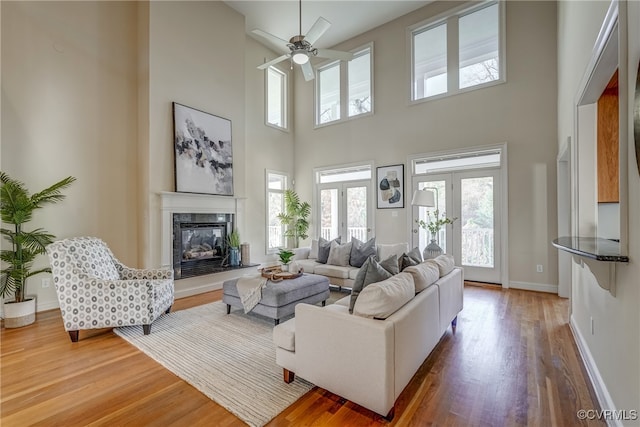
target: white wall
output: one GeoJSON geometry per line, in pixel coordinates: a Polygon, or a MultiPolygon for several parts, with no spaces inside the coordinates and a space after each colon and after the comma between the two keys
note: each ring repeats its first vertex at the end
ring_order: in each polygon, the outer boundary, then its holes
{"type": "MultiPolygon", "coordinates": [[[[556,123],[556,5],[552,2],[507,2],[507,83],[412,106],[408,106],[409,85],[406,28],[451,7],[452,3],[440,2],[428,6],[339,45],[340,49],[350,49],[374,41],[375,115],[313,130],[313,99],[314,85],[297,76],[295,90],[296,101],[295,162],[297,187],[303,198],[310,200],[312,193],[312,168],[316,167],[374,159],[377,166],[405,163],[408,155],[468,147],[504,143],[508,144],[509,184],[509,272],[511,281],[557,286],[557,255],[550,243],[557,233],[556,208],[556,123]],[[544,265],[544,273],[536,273],[536,264],[544,265]]],[[[376,237],[379,242],[392,242],[406,239],[408,232],[407,215],[402,211],[394,218],[391,210],[376,210],[376,237]]]]}
{"type": "MultiPolygon", "coordinates": [[[[596,385],[601,391],[601,403],[605,409],[631,410],[640,408],[640,327],[638,278],[640,274],[640,195],[640,180],[634,154],[631,124],[626,131],[629,136],[628,176],[629,194],[629,264],[617,266],[616,297],[600,288],[595,277],[589,271],[574,267],[572,285],[572,312],[571,321],[588,353],[588,364],[600,377],[596,385]],[[594,319],[594,335],[590,332],[591,318],[594,319]]],[[[558,141],[573,135],[573,105],[578,87],[592,53],[592,49],[609,4],[604,1],[562,1],[558,7],[558,26],[559,30],[558,49],[558,141]]],[[[630,88],[629,94],[632,99],[640,53],[640,2],[628,2],[629,21],[629,64],[621,64],[628,67],[630,88]]],[[[637,421],[628,421],[626,425],[637,425],[637,421]]],[[[630,100],[630,112],[633,107],[630,100]]]]}
{"type": "MultiPolygon", "coordinates": [[[[64,202],[47,207],[36,214],[29,228],[42,227],[60,238],[82,235],[93,235],[104,239],[123,262],[135,264],[137,257],[137,169],[138,154],[136,146],[137,118],[136,83],[136,10],[134,2],[1,2],[2,16],[2,100],[1,169],[25,183],[34,193],[69,175],[78,179],[65,193],[69,196],[64,202]]],[[[38,310],[58,307],[54,287],[42,289],[40,283],[45,274],[28,279],[27,290],[29,294],[37,294],[38,310]]],[[[49,265],[47,257],[40,256],[34,267],[45,267],[49,265]]]]}

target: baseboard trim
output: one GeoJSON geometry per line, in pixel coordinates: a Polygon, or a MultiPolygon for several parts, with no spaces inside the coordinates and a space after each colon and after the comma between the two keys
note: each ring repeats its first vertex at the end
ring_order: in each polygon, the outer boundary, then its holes
{"type": "MultiPolygon", "coordinates": [[[[579,353],[587,371],[590,380],[595,392],[598,401],[602,410],[606,410],[615,411],[616,409],[610,394],[599,371],[587,344],[576,323],[572,314],[569,324],[571,331],[578,348],[579,353]]],[[[622,420],[607,419],[606,421],[608,426],[623,427],[622,420]]]]}
{"type": "Polygon", "coordinates": [[[510,288],[525,290],[558,294],[558,286],[556,285],[536,283],[529,282],[511,281],[509,285],[510,288]]]}
{"type": "Polygon", "coordinates": [[[192,286],[185,288],[177,290],[176,288],[174,296],[176,300],[177,299],[191,296],[216,290],[222,289],[222,282],[216,282],[214,283],[210,283],[202,285],[192,286]]]}

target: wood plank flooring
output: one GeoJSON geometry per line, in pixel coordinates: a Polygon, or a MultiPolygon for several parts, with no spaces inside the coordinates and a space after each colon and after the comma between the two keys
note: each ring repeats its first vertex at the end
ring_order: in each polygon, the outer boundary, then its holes
{"type": "MultiPolygon", "coordinates": [[[[396,402],[395,418],[389,423],[382,417],[322,389],[314,388],[272,421],[269,426],[327,425],[332,426],[413,426],[422,425],[455,426],[553,426],[605,425],[599,422],[578,420],[575,413],[580,409],[599,409],[568,325],[568,301],[549,294],[466,285],[464,311],[459,315],[456,335],[449,329],[396,402]]],[[[0,424],[5,427],[18,426],[150,425],[157,426],[242,426],[243,422],[108,330],[80,331],[80,342],[73,344],[64,330],[59,310],[38,313],[36,324],[18,329],[1,329],[1,351],[0,424]]],[[[221,299],[221,291],[216,291],[175,301],[174,311],[221,299]]]]}

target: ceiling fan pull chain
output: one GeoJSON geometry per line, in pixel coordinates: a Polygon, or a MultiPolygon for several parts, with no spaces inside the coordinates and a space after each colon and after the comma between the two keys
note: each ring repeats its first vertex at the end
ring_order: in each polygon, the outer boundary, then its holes
{"type": "Polygon", "coordinates": [[[302,0],[299,0],[299,35],[302,35],[302,29],[301,31],[302,24],[301,19],[302,21],[301,4],[302,0]]]}

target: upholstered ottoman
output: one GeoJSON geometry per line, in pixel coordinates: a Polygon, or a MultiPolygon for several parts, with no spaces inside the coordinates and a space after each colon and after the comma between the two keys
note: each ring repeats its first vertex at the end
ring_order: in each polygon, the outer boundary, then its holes
{"type": "MultiPolygon", "coordinates": [[[[300,303],[316,304],[322,302],[323,306],[330,295],[328,277],[305,273],[297,278],[276,282],[268,281],[266,285],[262,290],[262,298],[251,312],[273,319],[277,325],[281,319],[294,314],[295,306],[300,303]]],[[[243,309],[236,286],[237,278],[223,282],[223,296],[222,301],[227,304],[227,314],[232,307],[243,309]]]]}

